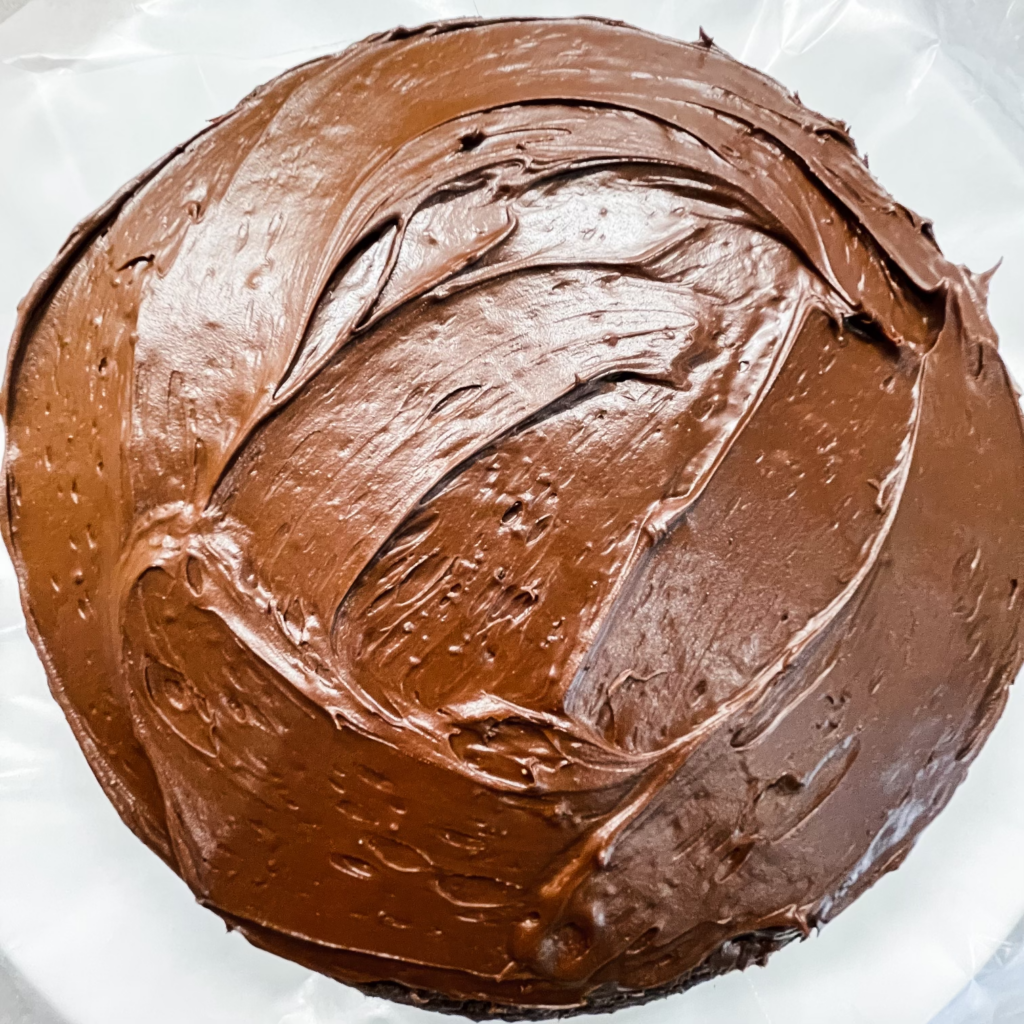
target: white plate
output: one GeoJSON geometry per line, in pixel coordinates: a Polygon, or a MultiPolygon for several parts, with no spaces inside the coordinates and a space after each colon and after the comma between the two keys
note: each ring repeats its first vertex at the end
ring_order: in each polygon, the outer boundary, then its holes
{"type": "MultiPolygon", "coordinates": [[[[1018,294],[1024,275],[1024,13],[1009,0],[679,0],[608,0],[604,3],[446,0],[31,0],[0,24],[0,338],[10,336],[16,302],[55,253],[71,226],[141,168],[225,110],[256,85],[292,64],[400,23],[468,15],[588,13],[616,17],[680,38],[695,39],[700,24],[734,55],[775,75],[815,109],[847,121],[879,180],[902,202],[931,219],[946,254],[978,271],[1005,260],[992,285],[990,309],[1011,371],[1024,380],[1024,307],[1018,294]]],[[[308,1024],[431,1023],[451,1019],[374,1000],[250,947],[193,902],[185,886],[130,834],[103,797],[45,685],[44,675],[24,631],[12,567],[4,554],[0,563],[0,1021],[30,1024],[308,1024]]],[[[1024,800],[1024,695],[1018,690],[967,781],[906,861],[818,936],[775,955],[768,969],[730,975],[680,996],[616,1014],[615,1024],[773,1024],[967,1024],[993,1024],[1024,1006],[1022,931],[1010,934],[1024,913],[1024,800]]],[[[22,1],[0,0],[0,20],[22,1]]]]}

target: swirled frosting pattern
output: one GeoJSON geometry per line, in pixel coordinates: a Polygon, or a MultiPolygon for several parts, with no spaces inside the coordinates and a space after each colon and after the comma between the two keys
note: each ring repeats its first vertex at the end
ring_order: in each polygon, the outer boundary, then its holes
{"type": "Polygon", "coordinates": [[[1019,581],[1024,578],[1024,456],[1020,412],[983,308],[987,281],[945,261],[926,222],[895,203],[872,179],[844,129],[702,39],[689,45],[598,20],[505,20],[401,29],[284,73],[137,179],[76,230],[23,305],[7,372],[6,530],[32,630],[54,689],[98,778],[127,823],[184,878],[199,899],[258,944],[367,989],[473,1014],[542,1015],[632,1002],[747,962],[829,920],[904,856],[923,826],[942,808],[997,719],[1021,657],[1019,581]]]}

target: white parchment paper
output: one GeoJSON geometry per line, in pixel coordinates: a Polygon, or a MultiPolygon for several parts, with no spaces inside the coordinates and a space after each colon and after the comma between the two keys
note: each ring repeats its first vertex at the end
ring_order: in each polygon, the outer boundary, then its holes
{"type": "MultiPolygon", "coordinates": [[[[307,57],[339,49],[373,31],[442,17],[593,14],[620,18],[662,33],[693,40],[701,25],[727,50],[798,90],[806,104],[847,122],[877,177],[900,201],[932,219],[945,254],[979,272],[1004,259],[992,285],[990,309],[1010,371],[1024,378],[1024,6],[1006,0],[462,0],[0,0],[0,339],[10,337],[17,303],[76,222],[144,166],[226,110],[257,84],[307,57]]],[[[47,686],[24,627],[12,566],[0,556],[0,1024],[442,1024],[444,1017],[371,999],[249,946],[194,903],[186,887],[123,827],[94,781],[47,686]]],[[[1019,682],[1002,721],[947,810],[929,827],[908,860],[820,934],[775,956],[768,967],[730,975],[679,996],[615,1014],[615,1024],[985,1024],[1024,1020],[1024,738],[1024,695],[1019,682]]]]}

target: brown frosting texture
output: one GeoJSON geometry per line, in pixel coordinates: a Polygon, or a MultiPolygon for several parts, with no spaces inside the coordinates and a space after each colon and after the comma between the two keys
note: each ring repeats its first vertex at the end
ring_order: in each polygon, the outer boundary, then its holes
{"type": "Polygon", "coordinates": [[[476,1015],[541,1016],[634,1002],[757,958],[832,917],[899,861],[950,796],[997,719],[1021,659],[1019,580],[1024,579],[1024,447],[1020,411],[983,308],[987,281],[945,261],[925,222],[893,201],[872,179],[844,129],[709,43],[665,40],[619,24],[584,19],[447,23],[388,33],[281,75],[131,183],[77,230],[23,304],[7,370],[6,538],[20,576],[27,618],[53,687],[99,780],[126,822],[217,912],[253,942],[368,990],[476,1015]]]}

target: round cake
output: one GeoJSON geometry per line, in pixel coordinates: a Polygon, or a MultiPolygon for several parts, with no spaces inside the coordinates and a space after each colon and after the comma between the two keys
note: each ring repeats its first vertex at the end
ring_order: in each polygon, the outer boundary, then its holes
{"type": "Polygon", "coordinates": [[[946,261],[926,222],[891,199],[872,178],[842,124],[813,113],[782,87],[702,39],[684,44],[615,23],[586,19],[452,22],[394,31],[286,72],[138,177],[77,228],[22,305],[8,363],[5,534],[19,577],[27,620],[53,689],[99,782],[126,823],[187,882],[198,900],[257,945],[374,994],[475,1017],[542,1018],[638,1003],[755,961],[832,918],[901,860],[951,795],[998,718],[1021,659],[1019,580],[1024,579],[1024,436],[1019,404],[985,313],[986,280],[946,261]]]}

